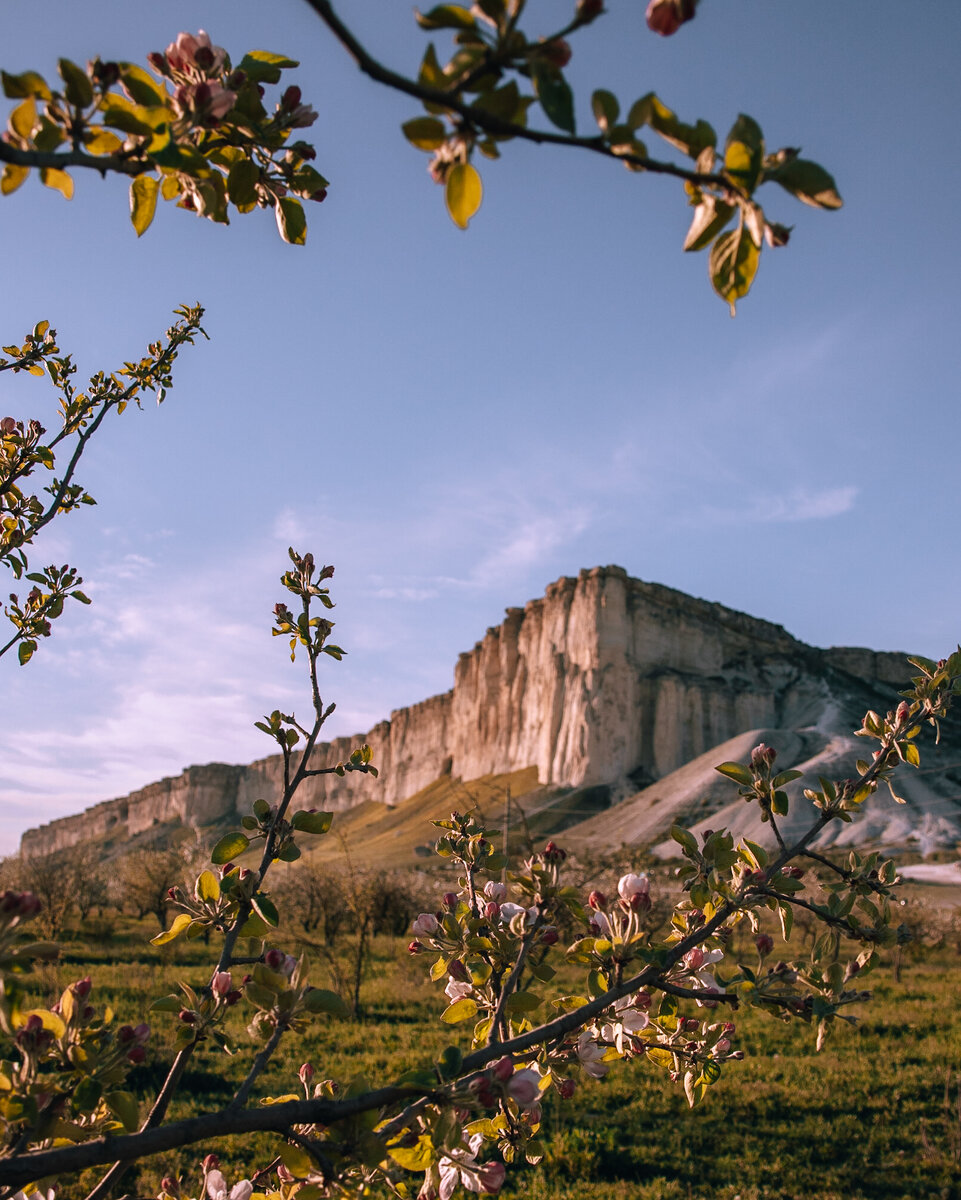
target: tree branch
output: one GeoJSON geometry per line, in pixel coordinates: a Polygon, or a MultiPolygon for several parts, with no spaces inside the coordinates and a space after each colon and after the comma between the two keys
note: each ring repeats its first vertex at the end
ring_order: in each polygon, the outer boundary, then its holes
{"type": "Polygon", "coordinates": [[[31,168],[50,168],[61,170],[71,167],[80,167],[92,169],[105,176],[109,171],[135,177],[155,169],[153,163],[145,159],[137,160],[117,155],[94,156],[75,149],[64,152],[49,152],[22,150],[0,139],[0,162],[31,168]]]}
{"type": "Polygon", "coordinates": [[[727,178],[718,174],[700,172],[668,162],[629,154],[617,154],[604,140],[602,136],[584,137],[528,128],[495,116],[459,99],[452,93],[428,86],[393,71],[374,59],[336,14],[329,0],[305,0],[353,59],[361,71],[371,79],[394,90],[426,102],[439,105],[459,115],[472,126],[495,136],[518,139],[535,143],[577,148],[590,151],[651,173],[667,175],[704,187],[713,187],[730,196],[741,196],[739,189],[727,178]]]}

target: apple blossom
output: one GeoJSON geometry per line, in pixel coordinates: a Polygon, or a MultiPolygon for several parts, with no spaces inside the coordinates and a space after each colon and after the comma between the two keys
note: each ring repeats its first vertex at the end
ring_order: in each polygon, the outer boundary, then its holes
{"type": "Polygon", "coordinates": [[[595,1043],[592,1032],[584,1029],[578,1037],[576,1045],[576,1054],[585,1073],[596,1079],[604,1078],[609,1069],[609,1064],[602,1061],[605,1053],[604,1049],[595,1043]]]}
{"type": "Polygon", "coordinates": [[[501,904],[507,898],[508,892],[506,885],[502,882],[491,880],[486,883],[483,890],[484,895],[488,900],[497,904],[501,904]]]}
{"type": "Polygon", "coordinates": [[[253,1193],[253,1184],[247,1180],[243,1180],[237,1183],[228,1191],[226,1181],[222,1173],[217,1167],[207,1173],[206,1184],[206,1189],[209,1200],[249,1200],[253,1193]]]}
{"type": "Polygon", "coordinates": [[[629,873],[621,877],[618,884],[618,893],[621,899],[630,902],[638,895],[647,895],[649,891],[649,880],[647,874],[633,874],[629,873]]]}
{"type": "Polygon", "coordinates": [[[445,993],[452,1003],[458,1000],[471,995],[473,988],[471,983],[457,980],[450,975],[445,989],[445,993]]]}
{"type": "Polygon", "coordinates": [[[506,1086],[506,1092],[522,1108],[528,1108],[537,1102],[540,1095],[540,1075],[532,1067],[513,1073],[506,1086]]]}
{"type": "Polygon", "coordinates": [[[440,928],[439,923],[434,915],[429,913],[421,913],[414,921],[412,925],[412,932],[418,937],[426,936],[428,937],[437,933],[440,928]]]}
{"type": "Polygon", "coordinates": [[[165,54],[167,62],[172,70],[183,73],[194,71],[203,74],[221,71],[226,58],[226,52],[223,47],[213,45],[209,36],[204,30],[200,30],[195,36],[182,31],[175,41],[168,45],[165,54]]]}

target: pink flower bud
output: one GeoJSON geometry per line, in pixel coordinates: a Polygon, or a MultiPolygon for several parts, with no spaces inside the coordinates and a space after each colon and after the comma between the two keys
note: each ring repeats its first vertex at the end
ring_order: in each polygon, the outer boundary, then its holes
{"type": "Polygon", "coordinates": [[[166,1175],[162,1178],[161,1185],[161,1189],[175,1200],[179,1200],[180,1194],[180,1190],[178,1182],[172,1176],[166,1175]]]}
{"type": "Polygon", "coordinates": [[[446,892],[442,898],[442,902],[445,907],[450,910],[454,910],[457,906],[459,897],[457,893],[451,892],[446,892]]]}
{"type": "Polygon", "coordinates": [[[144,1062],[146,1057],[146,1052],[143,1046],[139,1045],[134,1045],[128,1052],[127,1057],[130,1062],[134,1064],[139,1064],[144,1062]]]}
{"type": "Polygon", "coordinates": [[[669,36],[675,33],[682,24],[694,17],[697,0],[650,0],[646,13],[646,21],[649,28],[662,36],[669,36]]]}
{"type": "Polygon", "coordinates": [[[421,953],[424,949],[423,943],[413,939],[408,946],[408,952],[413,955],[421,953]]]}
{"type": "Polygon", "coordinates": [[[568,64],[572,56],[572,51],[568,42],[560,38],[556,38],[550,41],[542,43],[538,50],[538,56],[557,69],[561,69],[568,64]]]}
{"type": "Polygon", "coordinates": [[[197,1017],[196,1013],[191,1010],[181,1009],[179,1013],[179,1020],[183,1023],[189,1025],[196,1023],[197,1017]]]}
{"type": "Polygon", "coordinates": [[[734,1034],[736,1028],[735,1023],[731,1022],[724,1022],[722,1025],[722,1030],[725,1034],[730,1035],[734,1034]]]}
{"type": "Polygon", "coordinates": [[[281,104],[284,109],[293,110],[301,103],[302,96],[301,89],[295,85],[290,85],[285,91],[281,99],[281,104]]]}
{"type": "Polygon", "coordinates": [[[558,1093],[563,1099],[567,1099],[571,1098],[576,1090],[576,1084],[574,1080],[569,1078],[556,1079],[555,1084],[558,1093]]]}
{"type": "Polygon", "coordinates": [[[729,1039],[725,1038],[721,1038],[715,1045],[715,1050],[720,1054],[727,1054],[731,1049],[731,1043],[729,1039]]]}
{"type": "Polygon", "coordinates": [[[542,931],[540,940],[543,945],[553,945],[557,943],[559,939],[559,933],[555,926],[547,926],[542,931]]]}
{"type": "Polygon", "coordinates": [[[598,890],[592,890],[588,898],[589,905],[592,909],[601,911],[606,910],[608,904],[608,900],[605,894],[598,890]]]}
{"type": "Polygon", "coordinates": [[[500,1082],[506,1082],[510,1079],[514,1072],[514,1065],[512,1059],[508,1056],[504,1056],[495,1063],[493,1069],[494,1077],[500,1082]]]}
{"type": "Polygon", "coordinates": [[[205,1174],[212,1170],[219,1169],[220,1164],[217,1156],[213,1154],[209,1154],[203,1159],[202,1168],[205,1174]]]}
{"type": "Polygon", "coordinates": [[[483,890],[485,896],[487,900],[499,905],[507,898],[508,891],[506,885],[500,882],[491,880],[487,882],[483,890]]]}
{"type": "Polygon", "coordinates": [[[221,971],[214,974],[211,984],[211,990],[217,995],[224,997],[232,988],[232,978],[230,972],[225,971],[221,971]]]}
{"type": "Polygon", "coordinates": [[[92,981],[89,975],[71,985],[75,996],[79,999],[85,999],[90,993],[92,986],[92,981]]]}
{"type": "Polygon", "coordinates": [[[762,957],[770,953],[774,946],[773,938],[767,934],[760,934],[755,938],[755,942],[758,952],[762,957]]]}
{"type": "Polygon", "coordinates": [[[703,950],[699,947],[694,947],[684,955],[683,961],[689,970],[695,971],[699,969],[703,963],[705,956],[703,950]]]}
{"type": "Polygon", "coordinates": [[[129,1025],[124,1025],[117,1030],[117,1041],[121,1044],[126,1044],[135,1040],[134,1028],[129,1025]]]}
{"type": "Polygon", "coordinates": [[[266,952],[264,959],[265,965],[272,970],[277,971],[283,966],[285,959],[285,954],[280,950],[276,948],[272,948],[266,952]]]}
{"type": "Polygon", "coordinates": [[[451,978],[459,982],[470,982],[470,974],[464,964],[457,959],[453,959],[448,965],[448,973],[451,978]]]}
{"type": "Polygon", "coordinates": [[[489,920],[496,920],[500,914],[501,906],[493,901],[488,901],[484,908],[485,917],[489,920]]]}
{"type": "Polygon", "coordinates": [[[312,1065],[309,1062],[302,1064],[299,1070],[299,1077],[302,1083],[306,1086],[310,1083],[315,1073],[312,1065]]]}
{"type": "Polygon", "coordinates": [[[553,841],[549,841],[546,845],[543,854],[545,861],[550,862],[561,862],[565,860],[567,856],[567,852],[556,845],[553,841]]]}

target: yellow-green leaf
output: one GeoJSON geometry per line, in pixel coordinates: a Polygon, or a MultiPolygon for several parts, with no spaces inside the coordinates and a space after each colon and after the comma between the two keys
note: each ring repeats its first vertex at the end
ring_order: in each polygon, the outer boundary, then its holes
{"type": "Polygon", "coordinates": [[[32,137],[38,122],[36,103],[33,97],[29,96],[10,113],[9,120],[10,129],[20,137],[28,140],[32,137]]]}
{"type": "Polygon", "coordinates": [[[475,1001],[469,997],[462,997],[450,1005],[441,1015],[441,1020],[451,1024],[470,1019],[476,1015],[478,1007],[475,1001]]]}
{"type": "Polygon", "coordinates": [[[0,182],[0,193],[7,196],[20,187],[29,174],[29,167],[12,164],[7,164],[4,168],[0,182]]]}
{"type": "Polygon", "coordinates": [[[459,163],[452,167],[447,177],[445,197],[448,211],[455,224],[462,229],[466,229],[470,220],[476,213],[481,205],[483,191],[481,177],[475,168],[470,163],[459,163]]]}
{"type": "Polygon", "coordinates": [[[196,886],[196,895],[199,900],[216,902],[220,898],[221,890],[217,877],[209,870],[204,870],[198,878],[196,886]]]}
{"type": "Polygon", "coordinates": [[[732,317],[735,313],[736,301],[747,294],[756,274],[761,252],[745,228],[741,227],[721,235],[711,248],[709,260],[709,271],[712,284],[716,293],[729,304],[732,317]]]}
{"type": "Polygon", "coordinates": [[[85,141],[85,147],[89,153],[96,155],[114,154],[122,148],[124,142],[117,135],[108,130],[102,129],[96,129],[85,141]]]}
{"type": "Polygon", "coordinates": [[[191,923],[192,919],[190,915],[186,913],[180,913],[175,918],[170,928],[151,939],[151,943],[155,945],[164,945],[174,940],[184,932],[191,923]]]}
{"type": "Polygon", "coordinates": [[[299,200],[289,196],[278,200],[276,207],[276,216],[278,229],[283,240],[289,244],[298,245],[306,244],[306,220],[303,208],[299,200]]]}
{"type": "Polygon", "coordinates": [[[156,209],[158,189],[159,185],[156,179],[148,175],[139,175],[132,181],[130,191],[130,199],[131,219],[138,236],[142,236],[153,220],[156,209]]]}
{"type": "Polygon", "coordinates": [[[433,151],[443,144],[446,138],[446,129],[443,121],[435,117],[425,116],[412,119],[401,125],[402,131],[409,142],[417,148],[426,151],[433,151]]]}
{"type": "Polygon", "coordinates": [[[60,192],[68,200],[72,198],[74,187],[73,180],[67,172],[54,168],[41,168],[41,180],[44,185],[60,192]]]}

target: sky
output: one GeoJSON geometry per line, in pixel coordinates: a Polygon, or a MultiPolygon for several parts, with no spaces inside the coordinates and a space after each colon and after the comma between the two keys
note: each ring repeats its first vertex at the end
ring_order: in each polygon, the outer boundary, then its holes
{"type": "MultiPolygon", "coordinates": [[[[639,175],[583,152],[510,144],[499,162],[484,164],[485,202],[466,233],[453,227],[421,155],[398,132],[419,106],[364,79],[302,0],[143,3],[4,0],[3,68],[55,75],[57,57],[136,60],[201,26],[238,61],[248,49],[268,49],[301,60],[291,77],[321,116],[309,132],[330,187],[325,203],[311,206],[306,248],[281,244],[271,214],[258,211],[223,228],[166,205],[139,241],[129,223],[126,182],[78,174],[72,202],[32,180],[0,203],[5,285],[0,293],[0,344],[48,318],[85,376],[138,356],[183,302],[203,302],[210,339],[182,352],[168,401],[117,417],[91,445],[78,476],[99,502],[54,524],[36,544],[33,563],[74,563],[94,604],[70,607],[28,666],[3,658],[0,739],[0,854],[14,852],[22,830],[207,761],[248,762],[272,750],[252,722],[276,707],[308,714],[306,678],[268,631],[289,544],[334,565],[335,638],[349,653],[324,676],[330,736],[362,732],[397,708],[450,688],[457,654],[558,577],[604,563],[778,623],[806,642],[944,655],[961,639],[958,223],[961,6],[947,0],[907,11],[903,2],[773,4],[768,0],[703,0],[697,19],[668,40],[645,30],[642,3],[609,0],[609,14],[572,40],[578,131],[591,131],[590,90],[606,86],[627,105],[652,88],[685,120],[709,119],[722,137],[741,110],[759,120],[770,148],[795,146],[833,172],[846,206],[824,214],[764,188],[768,217],[795,227],[789,247],[764,253],[757,282],[733,321],[708,286],[706,256],[680,252],[690,213],[678,181],[639,175]]],[[[406,3],[340,3],[375,57],[413,74],[426,42],[406,3]]],[[[2,414],[55,421],[48,382],[0,376],[2,414]]],[[[574,3],[532,2],[529,32],[549,32],[574,3]]]]}

